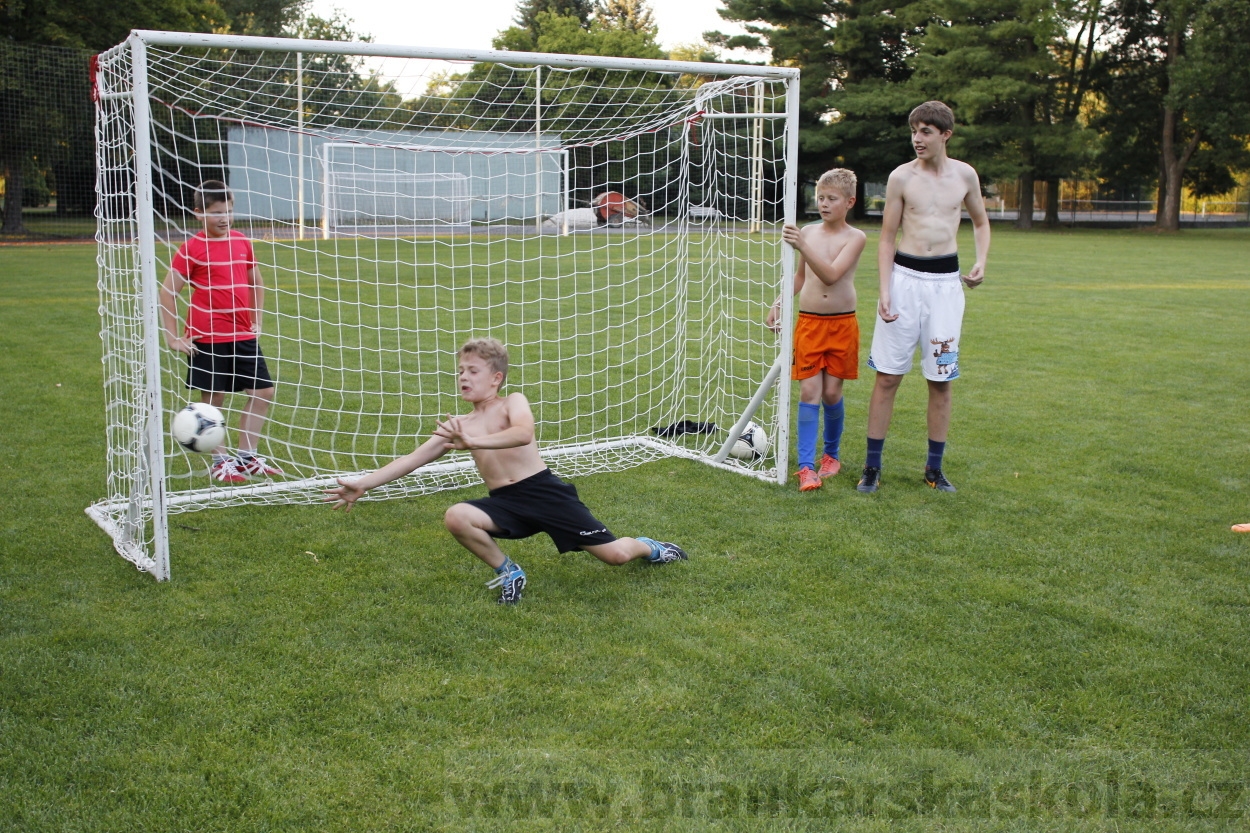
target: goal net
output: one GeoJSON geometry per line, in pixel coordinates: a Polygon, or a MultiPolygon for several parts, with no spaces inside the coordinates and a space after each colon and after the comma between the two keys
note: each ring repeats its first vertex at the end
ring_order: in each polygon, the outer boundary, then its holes
{"type": "Polygon", "coordinates": [[[342,148],[351,154],[347,163],[333,158],[332,146],[328,145],[323,178],[324,232],[326,237],[344,233],[363,234],[369,231],[415,229],[445,225],[467,225],[470,221],[470,200],[467,175],[455,173],[421,173],[402,170],[389,165],[361,164],[359,146],[349,145],[342,148]]]}
{"type": "MultiPolygon", "coordinates": [[[[173,513],[244,504],[317,503],[336,477],[364,474],[415,448],[445,414],[462,409],[454,380],[458,346],[470,337],[494,336],[509,346],[511,366],[504,391],[523,391],[532,403],[543,458],[564,478],[620,470],[669,457],[686,458],[766,480],[785,482],[789,396],[789,327],[773,334],[762,322],[779,293],[789,320],[792,259],[777,232],[796,215],[796,69],[136,31],[93,62],[98,158],[98,254],[107,413],[107,496],[88,509],[124,557],[161,579],[169,578],[169,516],[173,513]],[[230,487],[211,482],[206,456],[187,452],[168,436],[170,416],[199,394],[187,388],[185,357],[163,346],[157,292],[178,248],[201,228],[192,210],[194,191],[207,180],[225,180],[233,193],[233,227],[252,239],[264,287],[259,342],[275,380],[276,396],[258,449],[285,474],[230,487]],[[734,441],[749,419],[761,426],[772,444],[763,456],[734,456],[734,441]]],[[[369,495],[368,500],[414,495],[481,482],[467,452],[455,452],[369,495]]],[[[231,449],[246,397],[235,393],[225,399],[231,449]]]]}

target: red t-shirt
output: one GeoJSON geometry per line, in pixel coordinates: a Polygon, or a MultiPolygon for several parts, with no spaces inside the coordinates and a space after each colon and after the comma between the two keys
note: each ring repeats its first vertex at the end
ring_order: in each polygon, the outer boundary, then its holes
{"type": "Polygon", "coordinates": [[[248,275],[255,262],[252,246],[246,236],[233,229],[226,238],[208,238],[202,230],[184,243],[172,259],[171,266],[193,286],[186,324],[186,336],[193,340],[211,343],[237,341],[254,338],[251,287],[248,275]]]}

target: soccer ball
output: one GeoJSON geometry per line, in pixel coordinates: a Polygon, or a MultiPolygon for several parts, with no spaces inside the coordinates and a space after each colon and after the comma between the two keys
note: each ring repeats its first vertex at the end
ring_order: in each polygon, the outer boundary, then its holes
{"type": "Polygon", "coordinates": [[[747,460],[756,460],[762,458],[769,450],[769,439],[763,428],[751,420],[746,426],[733,446],[730,453],[737,458],[747,460]]]}
{"type": "Polygon", "coordinates": [[[192,451],[203,453],[211,452],[221,445],[225,438],[226,432],[224,418],[219,409],[206,403],[193,403],[176,413],[172,421],[171,432],[175,440],[184,447],[192,451]]]}

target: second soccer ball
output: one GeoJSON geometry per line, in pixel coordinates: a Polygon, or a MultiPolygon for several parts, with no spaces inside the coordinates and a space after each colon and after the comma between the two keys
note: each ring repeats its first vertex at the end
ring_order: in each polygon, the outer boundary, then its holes
{"type": "Polygon", "coordinates": [[[766,455],[770,446],[768,437],[763,428],[753,421],[747,423],[738,439],[731,448],[731,455],[739,459],[750,460],[760,459],[766,455]]]}

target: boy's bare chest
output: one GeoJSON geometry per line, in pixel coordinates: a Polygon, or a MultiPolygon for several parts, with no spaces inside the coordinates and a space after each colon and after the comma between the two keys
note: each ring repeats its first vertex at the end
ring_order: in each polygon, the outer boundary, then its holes
{"type": "Polygon", "coordinates": [[[918,175],[910,178],[903,192],[904,209],[907,213],[920,216],[949,216],[960,212],[965,195],[965,190],[962,180],[952,175],[918,175]]]}
{"type": "Polygon", "coordinates": [[[504,409],[500,408],[487,413],[481,413],[473,412],[463,418],[461,424],[464,431],[471,436],[482,436],[499,432],[509,427],[509,421],[504,409]]]}

